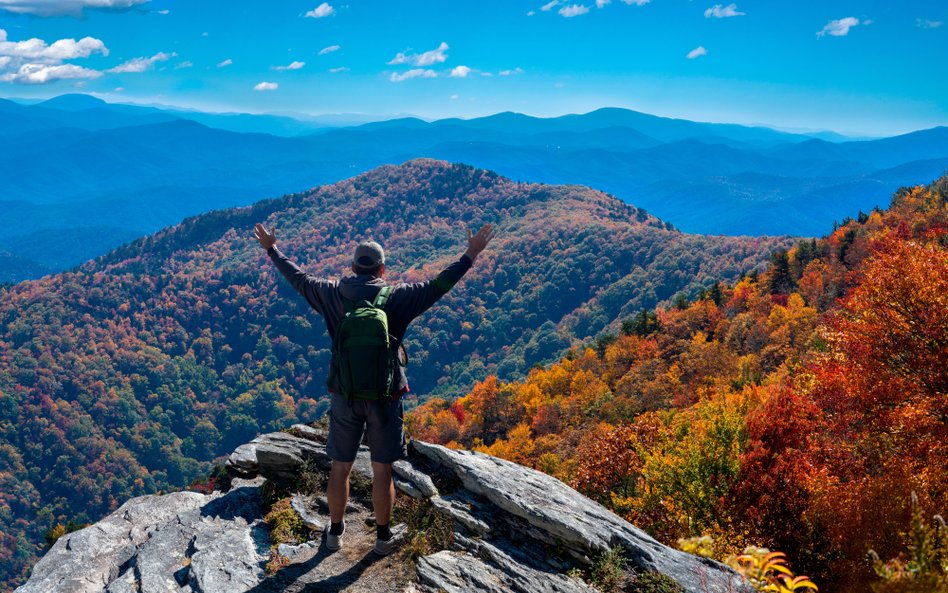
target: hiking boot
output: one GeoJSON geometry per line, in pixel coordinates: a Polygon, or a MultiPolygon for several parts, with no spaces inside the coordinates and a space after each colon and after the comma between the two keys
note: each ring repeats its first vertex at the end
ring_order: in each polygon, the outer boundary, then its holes
{"type": "Polygon", "coordinates": [[[330,534],[331,524],[327,524],[325,532],[326,534],[326,548],[332,551],[336,551],[341,548],[342,538],[345,532],[345,522],[342,523],[343,531],[338,535],[330,534]]]}
{"type": "Polygon", "coordinates": [[[407,533],[407,527],[404,523],[400,523],[391,529],[391,539],[385,540],[377,537],[373,550],[378,555],[385,556],[393,552],[404,540],[407,533]]]}

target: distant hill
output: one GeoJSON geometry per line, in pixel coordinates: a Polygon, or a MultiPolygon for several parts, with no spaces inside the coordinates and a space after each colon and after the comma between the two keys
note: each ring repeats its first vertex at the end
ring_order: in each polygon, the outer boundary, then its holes
{"type": "Polygon", "coordinates": [[[36,244],[36,240],[20,241],[35,233],[56,234],[94,225],[113,239],[69,251],[69,258],[37,259],[44,266],[58,271],[78,264],[124,242],[208,210],[237,206],[339,180],[379,166],[419,157],[437,158],[492,169],[515,180],[558,184],[574,183],[598,187],[689,232],[738,235],[819,235],[843,217],[884,204],[899,186],[928,182],[948,169],[948,128],[936,128],[879,140],[832,142],[817,137],[759,127],[694,122],[611,108],[578,115],[542,118],[507,112],[468,120],[453,118],[429,122],[416,118],[399,118],[351,127],[334,127],[285,116],[207,113],[108,103],[87,95],[66,95],[30,106],[0,99],[0,145],[10,149],[0,153],[0,214],[17,215],[18,227],[0,241],[0,247],[21,258],[35,258],[18,246],[36,244]]]}
{"type": "Polygon", "coordinates": [[[559,358],[570,345],[587,341],[610,325],[681,293],[693,296],[720,278],[731,280],[765,265],[772,251],[790,245],[787,239],[689,236],[614,197],[585,187],[520,183],[481,169],[429,160],[413,160],[401,166],[382,167],[339,183],[241,208],[206,213],[115,250],[75,270],[0,289],[0,510],[0,564],[3,581],[18,576],[40,548],[44,533],[56,524],[95,519],[130,496],[185,485],[208,470],[210,460],[261,432],[319,416],[328,406],[324,384],[330,347],[322,322],[276,271],[250,233],[255,221],[275,226],[280,248],[309,272],[334,278],[345,271],[356,241],[372,236],[385,245],[391,281],[419,281],[431,278],[465,250],[467,228],[494,221],[500,234],[457,287],[413,325],[406,337],[412,400],[463,393],[491,372],[509,380],[521,377],[533,366],[559,358]]]}

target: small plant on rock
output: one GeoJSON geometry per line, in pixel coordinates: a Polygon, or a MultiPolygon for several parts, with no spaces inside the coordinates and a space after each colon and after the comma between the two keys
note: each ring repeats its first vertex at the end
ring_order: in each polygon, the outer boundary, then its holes
{"type": "Polygon", "coordinates": [[[684,588],[673,579],[667,575],[654,571],[648,571],[636,575],[631,581],[630,585],[626,587],[625,591],[632,593],[685,593],[684,588]]]}
{"type": "Polygon", "coordinates": [[[407,542],[405,546],[406,553],[413,559],[449,548],[453,540],[453,523],[451,519],[435,509],[427,500],[419,500],[408,497],[398,497],[394,511],[393,523],[404,522],[407,527],[407,542]]]}
{"type": "Polygon", "coordinates": [[[600,555],[594,563],[590,571],[590,579],[592,584],[605,593],[621,593],[626,580],[626,562],[621,548],[617,546],[600,555]]]}

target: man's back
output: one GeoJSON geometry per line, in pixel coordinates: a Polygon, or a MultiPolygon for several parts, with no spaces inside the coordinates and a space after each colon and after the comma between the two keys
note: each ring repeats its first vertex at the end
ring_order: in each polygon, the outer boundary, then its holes
{"type": "MultiPolygon", "coordinates": [[[[365,274],[359,274],[336,280],[319,278],[300,269],[274,246],[268,253],[280,272],[290,283],[325,320],[330,337],[333,338],[346,312],[343,298],[352,301],[373,300],[386,282],[382,277],[365,274]]],[[[402,342],[409,324],[449,291],[471,267],[472,259],[466,253],[457,261],[451,264],[432,280],[416,283],[399,283],[392,288],[385,310],[388,317],[389,331],[398,343],[402,342]]],[[[400,393],[407,390],[408,384],[404,368],[399,366],[397,378],[393,382],[393,393],[400,393]]],[[[332,364],[327,384],[331,392],[339,392],[338,379],[335,375],[335,364],[332,364]]]]}

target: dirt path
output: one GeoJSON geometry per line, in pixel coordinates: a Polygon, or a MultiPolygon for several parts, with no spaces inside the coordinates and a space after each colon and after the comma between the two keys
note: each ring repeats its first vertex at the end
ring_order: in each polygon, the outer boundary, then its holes
{"type": "MultiPolygon", "coordinates": [[[[372,520],[371,505],[358,498],[352,498],[346,516],[346,529],[341,550],[333,551],[326,548],[324,535],[321,531],[311,547],[303,546],[297,554],[291,556],[289,565],[265,579],[247,593],[388,593],[404,591],[415,578],[414,565],[403,548],[383,558],[372,552],[376,537],[375,527],[367,523],[372,520]]],[[[328,524],[329,518],[325,505],[311,498],[312,503],[307,505],[313,515],[318,515],[323,524],[328,524]]]]}

